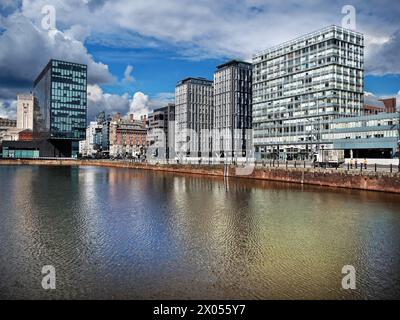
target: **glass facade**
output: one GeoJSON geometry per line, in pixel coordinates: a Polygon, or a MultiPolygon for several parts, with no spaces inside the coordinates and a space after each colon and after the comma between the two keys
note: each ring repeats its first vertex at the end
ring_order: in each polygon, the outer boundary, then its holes
{"type": "Polygon", "coordinates": [[[336,26],[331,26],[280,45],[258,54],[253,57],[253,117],[254,139],[257,155],[262,158],[268,157],[293,158],[302,154],[302,158],[308,157],[319,148],[322,143],[321,135],[329,131],[331,123],[336,118],[361,115],[363,103],[364,49],[364,38],[362,34],[336,26]]]}
{"type": "Polygon", "coordinates": [[[8,149],[10,148],[6,147],[4,148],[3,149],[3,158],[8,158],[27,159],[32,159],[39,158],[39,150],[10,150],[8,149]]]}
{"type": "Polygon", "coordinates": [[[227,63],[219,66],[214,74],[214,95],[213,118],[213,128],[215,132],[213,139],[213,151],[218,151],[225,157],[245,157],[247,149],[247,142],[251,143],[252,115],[252,65],[248,63],[239,61],[231,61],[227,63]]]}
{"type": "Polygon", "coordinates": [[[34,93],[38,100],[40,109],[40,113],[36,120],[36,128],[47,138],[54,140],[64,140],[75,141],[84,140],[86,135],[87,99],[87,66],[80,64],[56,60],[51,60],[39,76],[34,83],[34,93]]]}
{"type": "Polygon", "coordinates": [[[358,117],[352,117],[337,119],[332,122],[330,132],[323,134],[322,139],[325,141],[331,141],[333,145],[333,149],[338,149],[345,150],[347,157],[352,158],[389,158],[398,157],[397,149],[399,120],[399,113],[381,113],[376,115],[370,115],[358,117]]]}
{"type": "Polygon", "coordinates": [[[397,113],[382,113],[377,115],[357,117],[338,119],[332,122],[330,132],[323,134],[322,138],[326,141],[333,141],[343,139],[355,140],[362,139],[366,139],[393,138],[395,142],[394,147],[396,144],[396,140],[398,136],[398,129],[399,119],[397,113]]]}

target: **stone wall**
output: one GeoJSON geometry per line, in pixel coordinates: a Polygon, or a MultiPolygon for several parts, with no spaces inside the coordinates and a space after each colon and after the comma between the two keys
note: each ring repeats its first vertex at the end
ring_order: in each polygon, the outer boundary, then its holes
{"type": "Polygon", "coordinates": [[[228,177],[246,179],[268,180],[304,184],[334,187],[397,193],[400,193],[400,173],[366,172],[344,171],[331,169],[291,168],[257,168],[250,176],[236,176],[236,168],[230,167],[226,172],[223,165],[208,166],[190,165],[156,165],[110,161],[82,160],[17,160],[0,159],[0,165],[39,165],[62,166],[93,166],[112,167],[127,168],[157,171],[188,174],[216,176],[224,176],[224,171],[228,177]]]}

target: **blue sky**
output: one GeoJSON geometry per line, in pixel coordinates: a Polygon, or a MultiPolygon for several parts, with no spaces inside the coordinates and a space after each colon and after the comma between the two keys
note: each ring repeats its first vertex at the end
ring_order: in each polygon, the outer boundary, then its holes
{"type": "Polygon", "coordinates": [[[227,58],[212,59],[208,58],[196,61],[186,59],[179,57],[175,51],[165,50],[157,48],[136,48],[128,49],[124,48],[120,49],[108,48],[103,46],[93,45],[87,45],[89,52],[91,52],[94,58],[107,64],[110,68],[110,72],[118,77],[118,79],[123,79],[125,70],[128,64],[134,67],[132,74],[135,80],[131,83],[121,83],[102,86],[106,91],[118,94],[122,94],[128,91],[143,91],[151,96],[155,96],[160,92],[173,92],[178,81],[186,77],[195,76],[209,78],[211,79],[214,71],[217,65],[223,63],[227,58]]]}
{"type": "Polygon", "coordinates": [[[377,101],[380,97],[393,96],[400,97],[400,63],[398,58],[400,50],[400,7],[397,0],[355,0],[347,1],[299,0],[200,0],[112,0],[0,0],[0,117],[15,117],[16,105],[16,94],[30,90],[32,81],[51,57],[88,64],[89,71],[88,104],[90,119],[99,111],[143,114],[172,101],[175,86],[178,81],[189,76],[212,78],[216,66],[232,58],[250,60],[253,54],[261,50],[332,24],[341,25],[344,15],[342,11],[344,5],[353,5],[355,12],[356,30],[365,34],[365,63],[366,67],[365,88],[369,101],[377,101]],[[46,29],[46,23],[54,22],[54,26],[46,29]]]}
{"type": "Polygon", "coordinates": [[[365,89],[367,92],[371,92],[377,95],[381,96],[388,95],[392,95],[399,91],[400,75],[392,75],[378,76],[366,75],[365,80],[365,89]]]}

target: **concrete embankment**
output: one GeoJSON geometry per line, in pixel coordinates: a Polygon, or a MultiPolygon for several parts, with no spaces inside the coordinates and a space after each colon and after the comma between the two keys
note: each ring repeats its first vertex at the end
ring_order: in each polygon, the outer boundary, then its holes
{"type": "Polygon", "coordinates": [[[400,193],[400,174],[396,173],[367,171],[367,172],[326,169],[300,168],[281,168],[259,167],[255,169],[248,175],[238,175],[236,168],[232,167],[226,168],[222,165],[205,166],[193,165],[157,165],[133,163],[129,162],[85,160],[12,160],[0,159],[0,165],[37,165],[60,166],[95,166],[121,168],[127,168],[167,172],[185,174],[189,174],[215,176],[226,176],[235,178],[265,180],[276,181],[323,186],[367,190],[385,192],[400,193]]]}

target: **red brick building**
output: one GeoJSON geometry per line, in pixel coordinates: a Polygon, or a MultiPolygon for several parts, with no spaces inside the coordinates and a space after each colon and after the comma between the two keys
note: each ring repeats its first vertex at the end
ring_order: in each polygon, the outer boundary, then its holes
{"type": "Polygon", "coordinates": [[[379,107],[380,106],[364,105],[364,108],[363,106],[364,115],[374,115],[385,112],[386,113],[395,113],[396,111],[396,105],[397,101],[396,98],[386,98],[388,99],[384,99],[378,100],[383,103],[383,106],[379,107]]]}
{"type": "Polygon", "coordinates": [[[378,100],[380,101],[384,104],[385,108],[384,107],[384,112],[389,113],[395,113],[396,111],[396,98],[389,98],[385,99],[378,100]]]}
{"type": "Polygon", "coordinates": [[[113,119],[110,125],[110,157],[137,157],[146,153],[145,152],[147,147],[147,129],[146,125],[147,121],[146,117],[142,117],[141,120],[135,120],[132,114],[127,118],[121,118],[121,114],[116,114],[113,119]]]}
{"type": "Polygon", "coordinates": [[[32,130],[27,129],[27,130],[20,131],[18,135],[18,140],[21,141],[33,141],[34,139],[34,135],[32,130]]]}

